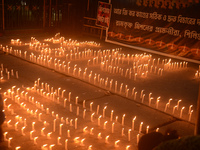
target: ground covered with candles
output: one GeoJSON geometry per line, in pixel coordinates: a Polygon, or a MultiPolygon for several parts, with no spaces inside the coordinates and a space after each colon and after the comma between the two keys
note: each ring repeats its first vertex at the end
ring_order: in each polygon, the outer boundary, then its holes
{"type": "Polygon", "coordinates": [[[0,48],[0,69],[1,73],[0,80],[0,91],[3,97],[3,101],[6,118],[3,126],[4,141],[0,143],[0,149],[57,149],[71,149],[102,150],[107,149],[136,150],[139,140],[143,135],[154,131],[163,133],[168,129],[177,130],[180,137],[182,137],[194,134],[194,126],[196,115],[196,105],[198,94],[199,70],[199,65],[188,62],[143,52],[106,43],[101,41],[83,40],[84,38],[75,39],[65,36],[57,35],[32,37],[9,37],[1,39],[0,48]]]}

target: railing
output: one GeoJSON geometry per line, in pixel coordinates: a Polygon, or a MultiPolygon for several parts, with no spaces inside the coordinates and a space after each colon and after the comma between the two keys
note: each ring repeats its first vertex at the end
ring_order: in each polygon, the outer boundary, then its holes
{"type": "Polygon", "coordinates": [[[83,32],[85,34],[87,34],[100,37],[101,40],[103,37],[105,37],[106,32],[106,28],[102,27],[96,25],[96,19],[94,18],[84,17],[83,32]]]}

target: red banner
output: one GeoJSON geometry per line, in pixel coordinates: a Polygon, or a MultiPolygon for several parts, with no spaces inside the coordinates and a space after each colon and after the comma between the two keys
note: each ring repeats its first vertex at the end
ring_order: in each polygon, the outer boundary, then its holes
{"type": "Polygon", "coordinates": [[[112,5],[108,3],[102,2],[99,1],[98,3],[97,18],[96,25],[101,26],[107,28],[109,27],[110,22],[110,18],[112,5]]]}

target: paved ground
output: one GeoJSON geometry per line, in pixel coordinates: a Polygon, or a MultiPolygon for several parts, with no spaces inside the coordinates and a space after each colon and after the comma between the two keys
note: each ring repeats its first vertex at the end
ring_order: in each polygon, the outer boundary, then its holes
{"type": "MultiPolygon", "coordinates": [[[[69,74],[61,70],[55,69],[53,65],[49,66],[32,62],[29,58],[25,59],[14,54],[14,52],[10,54],[3,52],[1,48],[0,57],[0,63],[4,65],[4,68],[12,69],[19,72],[19,79],[12,77],[8,81],[4,70],[4,81],[1,82],[2,93],[10,89],[15,85],[15,94],[18,87],[20,92],[25,91],[37,101],[44,105],[44,109],[49,108],[50,112],[53,111],[59,116],[56,122],[56,132],[53,132],[51,136],[52,139],[47,139],[47,134],[53,131],[53,121],[56,117],[47,114],[36,106],[36,103],[32,103],[25,99],[25,96],[21,95],[20,102],[24,102],[29,109],[34,111],[38,108],[37,118],[29,113],[13,100],[7,96],[6,105],[12,104],[11,109],[14,109],[14,116],[6,107],[5,110],[7,118],[3,126],[4,132],[8,132],[7,138],[12,137],[11,144],[12,149],[20,145],[22,149],[40,149],[42,145],[46,144],[50,145],[55,143],[54,149],[64,149],[65,144],[65,139],[68,139],[68,149],[88,149],[91,144],[93,149],[125,149],[129,145],[131,145],[130,149],[137,149],[137,137],[140,124],[143,122],[142,134],[146,132],[146,127],[149,126],[149,131],[154,131],[159,127],[159,131],[164,133],[167,128],[176,129],[181,136],[192,135],[194,131],[194,125],[196,113],[196,102],[198,95],[198,80],[194,79],[194,75],[198,68],[198,64],[188,63],[188,67],[164,71],[162,76],[152,73],[146,78],[138,76],[137,80],[116,74],[110,73],[100,70],[100,64],[94,65],[87,65],[89,58],[92,64],[93,57],[89,57],[84,59],[68,60],[64,57],[57,57],[61,62],[66,61],[66,65],[69,60],[71,69],[77,64],[77,69],[81,68],[83,71],[86,66],[88,75],[90,71],[100,75],[102,79],[108,78],[118,82],[117,91],[115,91],[113,81],[113,86],[110,91],[109,85],[106,87],[97,83],[94,86],[94,78],[89,83],[89,76],[85,79],[77,73],[74,76],[72,70],[69,74]],[[60,103],[53,101],[46,97],[42,96],[36,92],[26,89],[26,87],[33,87],[35,81],[40,77],[40,86],[36,87],[41,90],[41,83],[47,84],[55,89],[61,88],[61,90],[66,90],[64,97],[59,99],[60,103]],[[21,129],[24,125],[23,121],[19,121],[15,119],[16,114],[27,119],[27,126],[24,131],[26,136],[21,136],[21,129]],[[38,137],[36,145],[29,137],[32,126],[32,122],[36,122],[33,137],[38,137]],[[120,83],[128,86],[130,92],[127,98],[125,91],[119,93],[120,83]],[[132,128],[132,119],[136,116],[134,131],[131,131],[130,141],[128,141],[128,130],[132,128]],[[105,113],[106,117],[101,119],[101,125],[98,127],[98,117],[103,114],[103,109],[106,105],[105,113]],[[44,127],[43,121],[47,121],[49,124],[44,130],[45,136],[41,136],[40,130],[44,127]],[[61,117],[64,117],[64,121],[68,117],[69,121],[73,118],[73,126],[61,121],[61,117]],[[64,98],[68,98],[68,92],[71,92],[71,102],[66,101],[66,108],[64,108],[64,98]],[[188,111],[190,105],[194,105],[192,108],[193,112],[191,120],[188,121],[189,116],[188,111]],[[132,88],[136,86],[137,96],[136,100],[131,94],[132,88]],[[142,89],[146,95],[143,104],[139,96],[142,89]],[[83,119],[83,103],[84,99],[86,104],[86,119],[83,119]],[[150,106],[147,96],[151,92],[154,98],[150,106]],[[173,100],[165,113],[164,111],[166,104],[171,97],[173,100]],[[181,98],[180,104],[179,109],[172,113],[174,107],[181,98]],[[156,98],[161,96],[158,108],[156,108],[156,98]],[[63,123],[62,131],[62,135],[59,134],[59,124],[63,123]],[[78,127],[75,129],[74,119],[78,117],[78,127]],[[37,120],[39,113],[42,113],[42,122],[37,120]],[[182,117],[180,119],[181,107],[185,107],[182,117]],[[111,130],[113,122],[115,123],[115,129],[113,134],[111,130]],[[113,117],[113,121],[110,121],[111,111],[114,110],[113,117]],[[91,116],[95,111],[94,122],[91,122],[91,116]],[[116,140],[120,140],[118,148],[114,144],[116,140]],[[108,144],[105,143],[105,137],[109,134],[108,144]],[[59,135],[61,137],[60,145],[56,142],[59,135]],[[74,141],[74,137],[79,137],[79,144],[74,141]],[[15,131],[14,125],[18,122],[18,131],[15,131]],[[124,122],[125,126],[122,126],[122,117],[125,113],[124,122]],[[76,115],[77,107],[79,107],[80,113],[78,116],[76,115]],[[87,126],[87,133],[83,133],[83,128],[87,126]],[[105,130],[103,125],[106,120],[108,122],[105,130]],[[90,113],[90,107],[92,101],[93,103],[93,109],[90,113]],[[71,133],[71,137],[66,136],[69,129],[71,133]],[[102,139],[97,138],[100,131],[102,135],[102,139]],[[12,127],[6,125],[10,119],[12,127]],[[68,111],[71,103],[73,112],[68,111]],[[125,136],[121,136],[122,129],[123,127],[125,136]],[[75,100],[78,95],[78,104],[75,104],[75,100]],[[92,134],[89,133],[91,128],[94,128],[92,134]],[[115,122],[115,116],[118,116],[118,121],[115,122]],[[96,111],[99,104],[99,114],[96,111]],[[85,141],[81,144],[81,140],[85,141]]],[[[21,50],[22,54],[27,50],[27,57],[32,53],[38,57],[42,52],[29,49],[28,46],[18,46],[10,45],[10,38],[18,39],[18,36],[2,37],[0,44],[11,46],[15,49],[21,50]]],[[[106,43],[96,40],[101,43],[101,47],[86,46],[88,49],[100,50],[118,48],[118,46],[106,43]]],[[[141,54],[141,51],[124,48],[119,52],[122,54],[141,54]]],[[[119,67],[126,68],[132,68],[133,64],[124,63],[126,64],[119,64],[119,67]]],[[[30,38],[26,35],[21,38],[22,43],[30,42],[30,38]]],[[[37,35],[36,39],[43,40],[51,35],[37,35]]],[[[7,149],[8,142],[4,142],[0,145],[2,149],[7,149]]],[[[154,59],[168,59],[161,56],[152,55],[154,59]]],[[[77,41],[86,41],[84,37],[79,37],[77,41]]],[[[57,58],[54,54],[55,50],[51,54],[52,59],[57,58]]],[[[80,47],[80,52],[84,51],[85,47],[80,47]]],[[[173,59],[172,62],[179,62],[173,59]]],[[[86,39],[89,41],[92,39],[86,39]]]]}

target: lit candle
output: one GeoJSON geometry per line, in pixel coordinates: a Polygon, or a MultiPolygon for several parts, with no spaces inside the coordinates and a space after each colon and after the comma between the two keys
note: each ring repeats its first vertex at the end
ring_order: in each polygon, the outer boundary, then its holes
{"type": "Polygon", "coordinates": [[[84,146],[84,143],[83,142],[85,141],[85,137],[84,139],[81,139],[81,146],[84,146]]]}
{"type": "Polygon", "coordinates": [[[101,134],[102,133],[98,133],[98,139],[102,139],[101,134]]]}
{"type": "Polygon", "coordinates": [[[124,136],[124,128],[122,128],[121,136],[124,136]]]}
{"type": "Polygon", "coordinates": [[[54,111],[52,111],[52,117],[54,117],[54,111]]]}
{"type": "Polygon", "coordinates": [[[173,114],[174,114],[177,107],[177,105],[173,107],[173,114]]]}
{"type": "Polygon", "coordinates": [[[21,133],[24,137],[25,136],[24,132],[25,126],[21,128],[21,133]]]}
{"type": "Polygon", "coordinates": [[[71,92],[69,92],[68,99],[69,103],[71,99],[71,92]]]}
{"type": "Polygon", "coordinates": [[[45,127],[41,129],[41,135],[44,136],[45,136],[44,132],[45,128],[45,127]]]}
{"type": "Polygon", "coordinates": [[[108,141],[109,135],[105,137],[105,143],[110,143],[108,141]]]}
{"type": "Polygon", "coordinates": [[[47,139],[51,139],[50,134],[51,136],[52,132],[49,132],[47,135],[47,139]]]}
{"type": "Polygon", "coordinates": [[[83,132],[86,133],[86,129],[89,128],[87,126],[83,128],[83,132]]]}
{"type": "Polygon", "coordinates": [[[63,90],[62,93],[62,99],[64,96],[64,92],[67,90],[63,90]]]}
{"type": "Polygon", "coordinates": [[[136,100],[137,94],[137,92],[135,92],[134,95],[134,100],[136,100]]]}
{"type": "Polygon", "coordinates": [[[35,123],[36,122],[32,122],[32,129],[34,132],[35,128],[34,127],[35,123]]]}
{"type": "Polygon", "coordinates": [[[8,132],[4,132],[3,136],[4,134],[4,141],[7,141],[6,134],[7,136],[8,132]]]}
{"type": "Polygon", "coordinates": [[[75,100],[75,103],[77,106],[78,102],[78,95],[75,100]]]}
{"type": "Polygon", "coordinates": [[[90,104],[90,111],[92,111],[92,107],[93,103],[92,101],[90,104]]]}
{"type": "Polygon", "coordinates": [[[131,145],[127,145],[126,148],[126,150],[130,150],[129,149],[131,145]]]}
{"type": "Polygon", "coordinates": [[[75,143],[79,143],[79,138],[81,137],[75,137],[74,140],[75,143]]]}
{"type": "Polygon", "coordinates": [[[159,130],[159,128],[157,128],[156,131],[157,133],[159,130]]]}
{"type": "Polygon", "coordinates": [[[191,117],[192,117],[193,110],[192,109],[189,115],[189,121],[191,121],[191,117]]]}
{"type": "Polygon", "coordinates": [[[112,126],[112,133],[114,133],[114,127],[115,123],[113,121],[112,126]]]}
{"type": "Polygon", "coordinates": [[[56,115],[56,119],[59,119],[59,117],[57,113],[56,115]]]}
{"type": "Polygon", "coordinates": [[[180,114],[180,118],[182,118],[182,114],[185,107],[182,107],[180,114]]]}
{"type": "Polygon", "coordinates": [[[65,142],[65,150],[68,150],[68,139],[66,139],[65,142]]]}
{"type": "Polygon", "coordinates": [[[170,98],[168,104],[169,102],[169,106],[170,108],[170,103],[172,100],[172,98],[170,98]]]}
{"type": "Polygon", "coordinates": [[[182,100],[179,100],[177,103],[177,111],[179,109],[179,105],[182,100]]]}
{"type": "Polygon", "coordinates": [[[149,130],[149,126],[147,126],[146,130],[146,134],[148,134],[149,130]]]}
{"type": "Polygon", "coordinates": [[[141,133],[142,129],[143,122],[141,122],[139,129],[139,133],[141,133]]]}
{"type": "Polygon", "coordinates": [[[19,122],[16,122],[15,125],[15,131],[18,131],[17,126],[19,122]]]}
{"type": "Polygon", "coordinates": [[[164,112],[166,112],[169,105],[169,101],[165,106],[165,108],[164,112]]]}
{"type": "Polygon", "coordinates": [[[34,131],[30,131],[30,140],[34,140],[33,139],[32,135],[34,131]]]}
{"type": "Polygon", "coordinates": [[[114,113],[113,109],[111,112],[110,121],[113,121],[113,111],[114,113]]]}
{"type": "Polygon", "coordinates": [[[98,126],[100,126],[100,120],[102,116],[101,114],[98,118],[98,126]]]}
{"type": "Polygon", "coordinates": [[[103,118],[105,118],[105,111],[107,107],[106,105],[103,109],[103,118]]]}
{"type": "Polygon", "coordinates": [[[94,122],[93,116],[96,114],[94,112],[91,116],[91,122],[94,122]]]}
{"type": "Polygon", "coordinates": [[[77,129],[77,122],[78,118],[76,118],[75,121],[75,129],[77,129]]]}
{"type": "Polygon", "coordinates": [[[124,121],[125,113],[122,117],[122,126],[124,126],[124,121]]]}
{"type": "Polygon", "coordinates": [[[73,125],[72,122],[73,124],[73,119],[71,119],[70,122],[70,126],[74,126],[73,125]]]}
{"type": "Polygon", "coordinates": [[[156,109],[158,109],[159,101],[161,100],[157,99],[156,104],[156,109]]]}
{"type": "Polygon", "coordinates": [[[83,114],[83,119],[85,119],[86,109],[84,109],[83,114]]]}
{"type": "Polygon", "coordinates": [[[119,147],[118,142],[119,144],[120,140],[116,140],[118,141],[115,141],[115,147],[119,147]]]}
{"type": "Polygon", "coordinates": [[[135,116],[132,121],[132,130],[134,130],[134,123],[136,119],[136,116],[135,116]]]}
{"type": "Polygon", "coordinates": [[[44,147],[47,147],[47,144],[43,144],[45,145],[42,145],[41,149],[44,150],[48,149],[44,147]]]}
{"type": "Polygon", "coordinates": [[[58,137],[57,140],[57,145],[62,145],[60,142],[61,137],[58,137]]]}
{"type": "Polygon", "coordinates": [[[108,121],[106,121],[105,120],[103,129],[106,129],[106,126],[108,121]]]}
{"type": "Polygon", "coordinates": [[[130,132],[131,134],[131,129],[129,129],[128,132],[128,141],[130,141],[131,137],[130,132]]]}
{"type": "Polygon", "coordinates": [[[19,146],[14,149],[17,150],[18,150],[22,147],[19,146]]]}
{"type": "Polygon", "coordinates": [[[54,144],[53,144],[49,146],[49,150],[52,150],[52,146],[53,147],[56,145],[54,144]]]}
{"type": "Polygon", "coordinates": [[[37,141],[35,141],[39,138],[38,137],[34,137],[34,144],[37,145],[37,141]]]}
{"type": "Polygon", "coordinates": [[[11,120],[10,120],[8,121],[7,122],[7,127],[11,127],[13,125],[10,125],[11,120]]]}
{"type": "Polygon", "coordinates": [[[85,108],[85,100],[83,100],[83,108],[85,108]]]}
{"type": "Polygon", "coordinates": [[[191,110],[191,109],[193,106],[194,105],[190,105],[189,108],[188,114],[190,114],[191,110]]]}
{"type": "Polygon", "coordinates": [[[92,150],[92,146],[91,144],[88,148],[88,150],[92,150]]]}
{"type": "Polygon", "coordinates": [[[116,123],[118,120],[118,116],[116,116],[115,121],[116,123]]]}
{"type": "Polygon", "coordinates": [[[8,139],[8,148],[11,148],[10,141],[11,143],[12,138],[12,137],[8,139]]]}
{"type": "Polygon", "coordinates": [[[94,128],[91,128],[90,131],[90,135],[93,135],[93,132],[94,128]]]}
{"type": "Polygon", "coordinates": [[[70,135],[70,130],[68,130],[67,132],[67,136],[69,139],[70,135]]]}
{"type": "Polygon", "coordinates": [[[67,99],[64,99],[64,108],[66,108],[66,103],[67,99]]]}
{"type": "Polygon", "coordinates": [[[72,104],[70,104],[70,112],[72,112],[72,104]]]}

